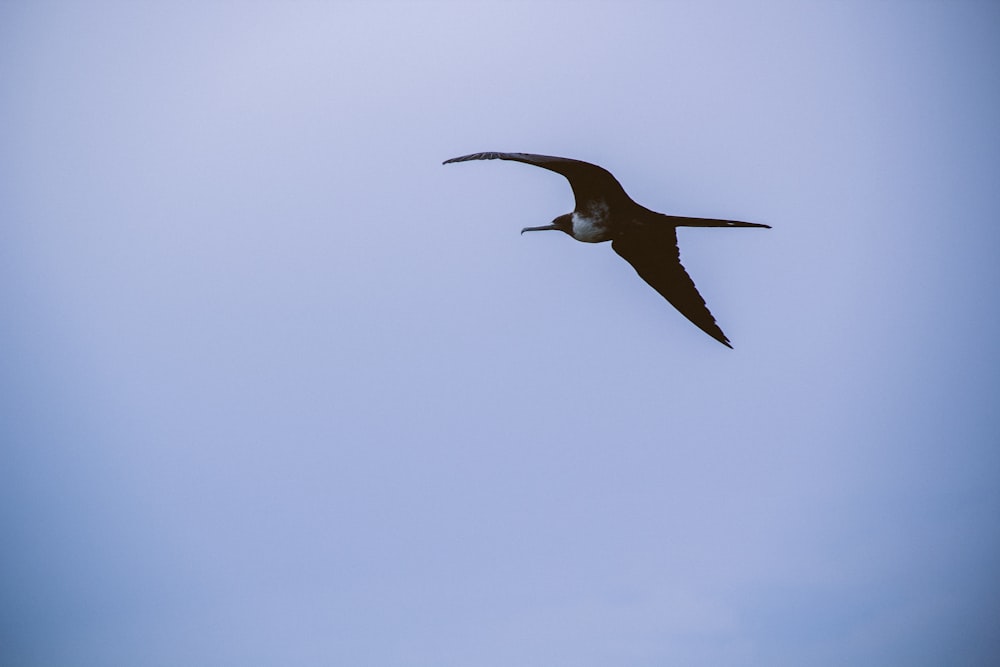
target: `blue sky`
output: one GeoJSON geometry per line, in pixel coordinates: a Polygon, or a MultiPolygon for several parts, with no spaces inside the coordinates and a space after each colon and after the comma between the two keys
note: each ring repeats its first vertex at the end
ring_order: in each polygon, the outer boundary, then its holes
{"type": "Polygon", "coordinates": [[[4,443],[0,479],[0,663],[22,665],[778,665],[988,665],[1000,656],[1000,439],[998,351],[1000,112],[1000,9],[988,2],[692,3],[37,3],[0,5],[0,435],[4,443]],[[639,203],[665,213],[766,222],[773,230],[681,229],[681,257],[736,350],[726,350],[671,309],[606,245],[578,244],[562,234],[517,235],[572,208],[571,192],[560,176],[514,162],[441,163],[445,158],[485,150],[536,152],[585,159],[610,169],[639,203]]]}

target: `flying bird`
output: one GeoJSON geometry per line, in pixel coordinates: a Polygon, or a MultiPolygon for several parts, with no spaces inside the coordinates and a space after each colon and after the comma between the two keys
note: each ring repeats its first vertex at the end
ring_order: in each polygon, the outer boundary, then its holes
{"type": "Polygon", "coordinates": [[[612,174],[603,168],[580,160],[524,153],[481,152],[445,160],[444,164],[476,160],[500,159],[521,162],[550,170],[560,174],[568,180],[575,197],[575,207],[573,212],[556,217],[550,225],[523,228],[520,232],[548,230],[562,231],[580,242],[596,243],[611,241],[613,250],[630,264],[642,278],[688,319],[706,333],[728,347],[733,348],[729,340],[718,325],[680,261],[676,227],[745,227],[770,228],[770,225],[726,220],[672,216],[651,211],[632,200],[612,174]]]}

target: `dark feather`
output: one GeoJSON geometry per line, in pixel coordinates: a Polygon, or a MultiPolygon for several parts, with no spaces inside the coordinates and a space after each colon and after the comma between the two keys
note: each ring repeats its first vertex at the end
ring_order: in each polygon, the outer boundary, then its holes
{"type": "Polygon", "coordinates": [[[454,158],[447,160],[442,164],[475,160],[487,160],[498,159],[515,161],[533,165],[561,174],[568,180],[573,191],[577,208],[587,208],[592,202],[599,201],[612,206],[620,201],[630,200],[621,185],[610,172],[599,166],[583,161],[566,158],[524,153],[482,152],[454,158]]]}
{"type": "Polygon", "coordinates": [[[688,319],[705,332],[728,347],[732,347],[728,339],[716,322],[692,280],[681,263],[675,228],[671,225],[644,225],[630,229],[611,242],[613,249],[632,266],[641,277],[688,319]]]}

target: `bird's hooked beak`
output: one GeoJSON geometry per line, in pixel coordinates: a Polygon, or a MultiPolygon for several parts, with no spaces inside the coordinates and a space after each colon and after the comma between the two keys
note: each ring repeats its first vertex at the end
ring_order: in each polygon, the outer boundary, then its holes
{"type": "Polygon", "coordinates": [[[562,231],[572,236],[572,214],[564,214],[554,219],[551,224],[543,226],[531,227],[526,227],[521,230],[521,234],[527,231],[536,231],[553,230],[562,231]]]}
{"type": "Polygon", "coordinates": [[[525,232],[532,231],[557,230],[561,228],[553,223],[549,225],[533,227],[526,227],[521,230],[521,235],[525,232]]]}

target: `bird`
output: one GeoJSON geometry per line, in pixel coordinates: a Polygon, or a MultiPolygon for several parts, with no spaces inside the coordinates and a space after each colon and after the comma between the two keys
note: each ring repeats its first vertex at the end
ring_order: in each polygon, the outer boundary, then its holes
{"type": "Polygon", "coordinates": [[[677,227],[771,228],[765,224],[716,219],[673,216],[656,212],[642,206],[631,199],[616,178],[604,168],[581,160],[527,153],[493,152],[480,152],[444,160],[443,164],[495,159],[515,161],[546,169],[562,175],[568,180],[575,198],[575,206],[572,212],[558,216],[548,225],[522,228],[521,233],[548,230],[562,231],[578,241],[589,243],[611,242],[612,249],[633,267],[639,276],[696,326],[723,345],[732,348],[732,344],[717,323],[692,280],[681,263],[676,231],[677,227]]]}

